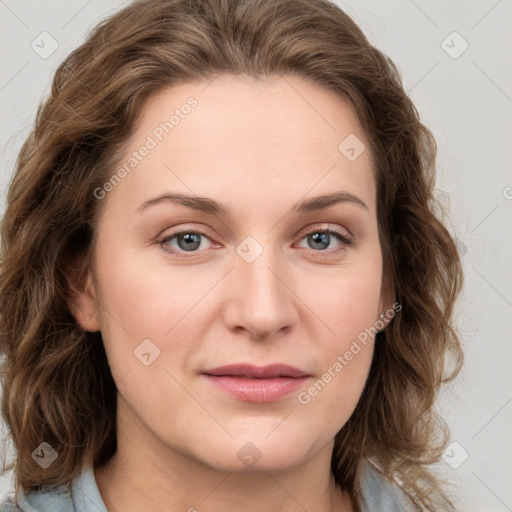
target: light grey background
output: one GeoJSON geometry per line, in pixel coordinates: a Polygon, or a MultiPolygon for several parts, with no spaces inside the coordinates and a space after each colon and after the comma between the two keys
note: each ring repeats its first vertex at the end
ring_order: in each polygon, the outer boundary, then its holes
{"type": "MultiPolygon", "coordinates": [[[[512,61],[511,54],[512,0],[360,0],[338,3],[362,28],[373,43],[397,62],[408,91],[420,112],[423,122],[433,131],[438,143],[438,193],[450,201],[451,217],[449,228],[459,241],[466,275],[465,289],[457,314],[466,353],[466,363],[461,377],[443,393],[440,409],[451,428],[453,444],[438,469],[454,485],[460,511],[512,511],[512,385],[511,371],[512,353],[512,273],[510,266],[512,251],[512,174],[511,170],[512,122],[512,61]]],[[[31,126],[38,103],[49,91],[51,76],[62,59],[83,40],[84,35],[100,20],[126,3],[118,0],[47,0],[40,2],[25,0],[0,0],[0,215],[4,208],[6,191],[18,151],[31,126]],[[33,40],[40,53],[52,50],[47,31],[59,46],[54,53],[44,58],[31,47],[33,40]]],[[[0,499],[11,487],[10,477],[0,478],[0,499]]]]}

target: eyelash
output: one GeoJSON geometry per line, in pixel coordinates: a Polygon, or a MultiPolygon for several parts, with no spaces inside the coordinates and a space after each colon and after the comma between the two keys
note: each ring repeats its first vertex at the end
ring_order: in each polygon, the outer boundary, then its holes
{"type": "MultiPolygon", "coordinates": [[[[348,236],[333,228],[328,228],[326,229],[316,229],[308,232],[300,239],[302,240],[313,234],[321,233],[325,233],[332,236],[342,243],[342,247],[336,249],[326,250],[328,249],[320,250],[308,249],[311,251],[317,253],[322,253],[335,254],[344,249],[344,247],[351,247],[355,244],[352,236],[348,236]]],[[[192,233],[210,239],[205,233],[191,229],[189,230],[182,230],[168,235],[159,241],[158,243],[165,252],[185,258],[192,257],[195,253],[202,252],[197,250],[188,252],[189,254],[185,251],[169,249],[168,242],[180,235],[192,233]]]]}

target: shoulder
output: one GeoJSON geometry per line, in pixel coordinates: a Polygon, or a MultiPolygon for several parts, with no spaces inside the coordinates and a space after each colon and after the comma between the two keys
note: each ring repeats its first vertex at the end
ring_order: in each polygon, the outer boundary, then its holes
{"type": "Polygon", "coordinates": [[[27,494],[20,490],[18,496],[9,496],[0,505],[0,512],[42,512],[51,510],[53,512],[75,512],[70,491],[67,486],[63,485],[62,486],[46,489],[33,490],[27,494]]]}
{"type": "Polygon", "coordinates": [[[26,495],[21,488],[17,497],[13,496],[9,496],[4,502],[0,504],[0,512],[74,512],[78,511],[83,512],[108,512],[102,500],[95,478],[94,471],[92,466],[88,466],[82,469],[81,474],[68,485],[65,484],[46,488],[35,489],[26,495]]]}
{"type": "Polygon", "coordinates": [[[383,510],[399,510],[402,512],[416,512],[420,510],[413,502],[409,496],[394,482],[385,475],[369,460],[364,460],[361,477],[361,492],[363,512],[371,512],[383,510]]]}
{"type": "Polygon", "coordinates": [[[10,496],[9,496],[1,503],[0,504],[0,512],[19,512],[20,510],[16,504],[14,498],[10,496]]]}
{"type": "MultiPolygon", "coordinates": [[[[411,498],[400,486],[385,475],[374,463],[369,460],[364,460],[361,476],[361,490],[362,512],[375,512],[383,510],[399,510],[402,512],[419,512],[424,509],[415,504],[411,498]]],[[[430,496],[435,504],[435,510],[439,512],[444,511],[453,511],[454,509],[447,504],[438,493],[434,493],[430,496]]]]}

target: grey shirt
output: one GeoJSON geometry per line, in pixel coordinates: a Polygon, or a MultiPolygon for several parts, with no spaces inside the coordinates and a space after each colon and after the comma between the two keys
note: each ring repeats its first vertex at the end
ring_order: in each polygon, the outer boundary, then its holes
{"type": "MultiPolygon", "coordinates": [[[[92,466],[85,469],[71,484],[71,491],[64,485],[52,490],[34,490],[26,495],[21,490],[16,504],[13,497],[8,497],[0,506],[0,512],[108,512],[100,494],[95,478],[92,466]]],[[[419,510],[397,485],[393,483],[388,479],[369,462],[364,463],[362,477],[363,512],[415,512],[419,510]]]]}

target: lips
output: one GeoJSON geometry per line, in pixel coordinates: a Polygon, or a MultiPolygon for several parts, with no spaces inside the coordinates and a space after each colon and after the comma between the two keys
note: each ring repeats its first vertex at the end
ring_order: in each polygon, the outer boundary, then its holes
{"type": "Polygon", "coordinates": [[[248,364],[233,364],[206,370],[200,372],[207,375],[220,376],[245,377],[251,379],[263,379],[285,377],[298,378],[308,376],[308,374],[297,368],[284,364],[274,364],[262,367],[258,367],[248,364]]]}
{"type": "Polygon", "coordinates": [[[205,370],[201,373],[208,383],[235,398],[242,401],[259,403],[276,401],[289,395],[293,392],[299,390],[310,376],[299,369],[285,364],[276,364],[260,367],[247,364],[234,364],[205,370]]]}

